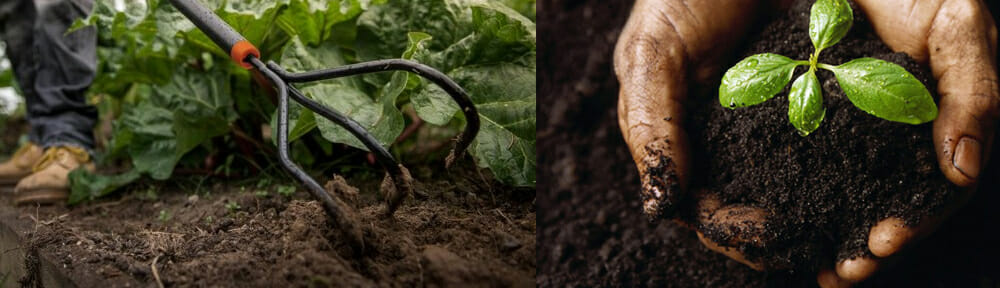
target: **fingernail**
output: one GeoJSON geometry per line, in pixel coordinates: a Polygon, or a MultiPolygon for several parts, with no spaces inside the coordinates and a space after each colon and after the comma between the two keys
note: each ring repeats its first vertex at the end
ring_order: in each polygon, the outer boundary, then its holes
{"type": "Polygon", "coordinates": [[[953,166],[966,176],[972,179],[976,179],[980,172],[982,159],[982,148],[980,143],[975,139],[968,137],[963,137],[959,142],[956,147],[955,153],[953,157],[953,166]]]}

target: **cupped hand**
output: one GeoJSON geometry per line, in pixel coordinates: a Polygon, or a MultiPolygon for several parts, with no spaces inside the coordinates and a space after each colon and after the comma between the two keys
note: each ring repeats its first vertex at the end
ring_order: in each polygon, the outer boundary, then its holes
{"type": "MultiPolygon", "coordinates": [[[[928,64],[938,82],[939,116],[934,122],[934,139],[941,170],[950,181],[968,190],[946,207],[945,213],[923,220],[918,227],[909,227],[897,218],[884,219],[870,230],[869,249],[876,258],[858,258],[841,261],[833,269],[821,272],[817,277],[822,286],[847,286],[869,277],[880,267],[882,260],[895,254],[910,243],[930,233],[953,211],[961,207],[968,200],[989,155],[995,124],[1000,115],[995,58],[997,30],[984,4],[975,0],[857,0],[859,6],[868,17],[877,33],[893,50],[907,53],[919,62],[928,64]]],[[[725,54],[737,42],[756,13],[757,1],[694,1],[638,0],[620,37],[615,52],[615,69],[621,85],[618,109],[620,127],[641,175],[643,208],[652,217],[673,217],[673,210],[682,203],[691,178],[687,136],[683,128],[687,83],[702,80],[718,73],[725,54]]],[[[689,197],[700,212],[692,225],[721,225],[740,226],[733,231],[752,231],[753,226],[762,224],[766,212],[759,209],[737,206],[723,206],[712,199],[689,197]],[[719,213],[738,210],[742,213],[719,213]]],[[[727,249],[739,243],[713,243],[699,233],[699,237],[707,247],[757,269],[764,267],[748,261],[738,251],[727,249]]],[[[751,241],[753,237],[728,237],[734,241],[751,241]]]]}
{"type": "Polygon", "coordinates": [[[928,65],[938,84],[939,114],[933,125],[933,138],[941,171],[950,181],[964,189],[954,202],[948,204],[943,213],[923,220],[915,227],[906,226],[901,219],[890,218],[877,223],[870,231],[868,245],[875,258],[857,258],[843,261],[835,266],[834,270],[822,272],[819,276],[820,284],[825,287],[844,287],[867,278],[877,270],[885,258],[890,257],[913,242],[933,232],[947,216],[965,204],[969,199],[990,154],[997,120],[1000,115],[996,62],[997,29],[985,4],[975,0],[856,0],[857,4],[868,17],[876,33],[893,50],[906,53],[919,62],[928,65]]]}
{"type": "MultiPolygon", "coordinates": [[[[645,214],[655,218],[673,218],[676,207],[689,202],[697,212],[696,223],[685,223],[697,227],[728,227],[719,231],[753,231],[764,223],[764,210],[740,206],[723,206],[715,200],[694,195],[684,195],[690,180],[690,160],[688,139],[683,127],[685,119],[685,102],[688,96],[687,83],[704,79],[718,73],[725,55],[737,42],[750,22],[757,1],[745,0],[668,1],[664,0],[637,0],[631,15],[619,38],[615,52],[615,70],[621,85],[618,108],[619,124],[641,176],[641,193],[645,214]]],[[[731,235],[732,243],[714,243],[699,232],[699,237],[707,247],[759,270],[763,267],[746,259],[732,247],[742,242],[756,243],[752,235],[731,235]]]]}

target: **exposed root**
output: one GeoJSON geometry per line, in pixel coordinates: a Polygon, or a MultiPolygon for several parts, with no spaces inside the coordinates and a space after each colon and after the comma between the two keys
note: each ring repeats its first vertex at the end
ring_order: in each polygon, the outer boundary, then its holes
{"type": "Polygon", "coordinates": [[[38,244],[33,240],[26,250],[24,261],[25,275],[18,280],[18,284],[22,287],[43,287],[41,279],[40,260],[38,252],[38,244]]]}
{"type": "Polygon", "coordinates": [[[160,256],[158,254],[153,260],[150,266],[151,266],[151,270],[155,280],[158,288],[164,288],[163,282],[162,281],[159,275],[158,269],[156,266],[158,260],[160,256]]]}

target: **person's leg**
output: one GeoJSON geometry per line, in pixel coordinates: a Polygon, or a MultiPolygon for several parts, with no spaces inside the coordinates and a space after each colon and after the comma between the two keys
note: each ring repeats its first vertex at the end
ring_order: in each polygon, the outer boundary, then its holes
{"type": "Polygon", "coordinates": [[[93,130],[97,117],[97,110],[86,102],[85,92],[95,78],[97,61],[96,52],[97,35],[95,27],[90,27],[66,34],[68,29],[76,19],[83,17],[90,13],[94,0],[34,0],[36,16],[33,27],[34,32],[31,51],[27,52],[34,55],[28,65],[34,66],[26,69],[34,72],[33,82],[30,89],[22,89],[25,93],[27,113],[36,142],[44,148],[63,146],[72,146],[91,151],[94,147],[93,130]]]}
{"type": "Polygon", "coordinates": [[[91,11],[93,0],[21,0],[31,4],[21,3],[33,9],[34,21],[30,23],[31,41],[27,51],[14,51],[15,55],[11,59],[14,64],[18,80],[24,93],[27,113],[33,140],[45,150],[44,154],[32,168],[32,174],[19,181],[14,190],[14,204],[51,203],[63,201],[67,198],[69,188],[68,173],[82,166],[93,171],[89,153],[93,148],[94,143],[92,130],[97,118],[97,110],[86,103],[85,93],[96,75],[96,28],[90,27],[66,34],[67,30],[75,20],[85,16],[91,11]]]}
{"type": "MultiPolygon", "coordinates": [[[[33,46],[34,42],[34,25],[36,17],[36,10],[33,2],[20,0],[0,1],[0,40],[4,41],[6,45],[5,54],[11,63],[17,84],[25,94],[34,95],[35,70],[33,46]]],[[[8,160],[0,164],[0,187],[11,187],[32,173],[32,168],[42,156],[44,150],[31,143],[38,143],[41,139],[38,129],[30,129],[29,136],[30,143],[22,147],[8,160]]],[[[28,115],[29,126],[33,119],[28,115]]]]}
{"type": "MultiPolygon", "coordinates": [[[[17,84],[24,94],[34,95],[34,87],[36,67],[35,63],[34,42],[34,28],[37,14],[33,2],[26,0],[15,0],[0,2],[0,37],[6,44],[6,55],[11,63],[17,84]]],[[[41,140],[38,131],[30,128],[28,137],[31,142],[37,143],[41,140]]],[[[30,115],[26,115],[30,126],[32,121],[30,115]]]]}

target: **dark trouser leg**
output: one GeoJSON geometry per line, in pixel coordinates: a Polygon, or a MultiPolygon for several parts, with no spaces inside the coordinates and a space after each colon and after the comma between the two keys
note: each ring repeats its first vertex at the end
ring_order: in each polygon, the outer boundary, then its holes
{"type": "MultiPolygon", "coordinates": [[[[35,95],[33,90],[35,74],[33,46],[34,23],[36,18],[36,9],[31,1],[14,0],[0,2],[0,39],[6,43],[6,57],[10,60],[17,84],[24,94],[35,95]]],[[[40,138],[38,134],[33,128],[29,132],[29,141],[39,144],[40,138]]],[[[28,123],[32,122],[29,115],[28,123]]]]}
{"type": "Polygon", "coordinates": [[[8,56],[12,62],[18,84],[25,95],[28,122],[31,126],[30,139],[43,147],[62,146],[68,145],[92,150],[94,145],[92,129],[96,122],[97,110],[86,103],[85,92],[92,82],[96,74],[96,30],[92,27],[80,30],[67,35],[66,31],[73,21],[88,14],[92,8],[93,0],[12,0],[18,3],[13,14],[1,16],[3,27],[3,38],[7,43],[8,56]]]}

